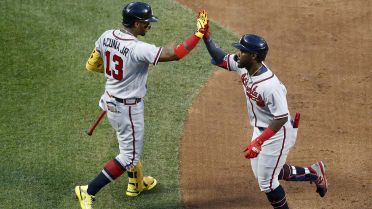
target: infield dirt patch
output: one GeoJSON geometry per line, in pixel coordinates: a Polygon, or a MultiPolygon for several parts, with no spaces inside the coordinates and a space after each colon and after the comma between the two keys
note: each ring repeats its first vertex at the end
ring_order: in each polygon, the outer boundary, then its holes
{"type": "MultiPolygon", "coordinates": [[[[259,1],[237,0],[177,0],[181,3],[191,8],[196,12],[203,8],[207,10],[209,18],[240,35],[252,33],[264,36],[270,47],[266,63],[286,86],[288,92],[287,97],[292,117],[297,112],[301,112],[301,121],[298,138],[295,147],[290,151],[287,162],[294,165],[308,166],[319,160],[323,160],[327,167],[329,191],[323,199],[315,191],[315,186],[308,183],[281,182],[287,193],[287,199],[291,208],[356,209],[372,208],[372,144],[371,140],[372,92],[372,1],[364,0],[300,0],[294,1],[265,0],[259,1]]],[[[245,99],[238,74],[217,69],[213,75],[196,98],[189,112],[180,146],[180,181],[184,208],[221,208],[228,209],[253,208],[258,209],[271,207],[266,198],[265,194],[261,193],[251,170],[249,161],[244,158],[242,150],[249,142],[252,130],[249,125],[245,99]]],[[[214,40],[218,43],[224,40],[214,40]]],[[[202,42],[199,47],[204,47],[202,42]]],[[[213,27],[211,31],[213,38],[213,27]]]]}

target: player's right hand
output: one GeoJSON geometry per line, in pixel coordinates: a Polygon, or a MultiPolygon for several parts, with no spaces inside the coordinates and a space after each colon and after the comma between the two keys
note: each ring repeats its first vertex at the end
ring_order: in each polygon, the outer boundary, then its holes
{"type": "Polygon", "coordinates": [[[209,28],[209,20],[207,20],[207,24],[203,27],[205,28],[201,28],[199,31],[204,34],[203,37],[203,39],[208,39],[210,37],[209,28]]]}
{"type": "Polygon", "coordinates": [[[261,151],[261,147],[263,143],[259,138],[257,138],[251,142],[251,143],[242,151],[247,153],[245,153],[245,157],[249,159],[256,158],[260,152],[261,151]]]}
{"type": "Polygon", "coordinates": [[[207,13],[204,9],[200,11],[199,12],[197,18],[198,18],[196,23],[197,27],[197,30],[195,34],[197,37],[202,38],[208,33],[208,38],[209,36],[209,27],[207,15],[207,13]]]}

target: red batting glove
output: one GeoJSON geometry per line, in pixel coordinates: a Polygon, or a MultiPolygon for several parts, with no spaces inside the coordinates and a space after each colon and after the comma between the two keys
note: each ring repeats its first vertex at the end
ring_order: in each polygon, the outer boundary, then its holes
{"type": "Polygon", "coordinates": [[[257,138],[251,142],[251,143],[242,151],[247,153],[245,153],[245,157],[249,159],[254,158],[256,158],[260,152],[261,151],[261,147],[263,143],[259,138],[257,138]],[[246,152],[247,151],[249,152],[246,152]]]}
{"type": "Polygon", "coordinates": [[[261,150],[261,147],[264,142],[270,138],[275,135],[275,133],[271,128],[267,128],[264,132],[250,143],[243,151],[244,152],[248,151],[245,155],[246,158],[253,158],[257,157],[261,150]]]}
{"type": "Polygon", "coordinates": [[[202,28],[198,31],[204,34],[203,39],[208,39],[210,37],[209,28],[209,20],[207,20],[207,24],[203,27],[205,28],[202,28]]]}

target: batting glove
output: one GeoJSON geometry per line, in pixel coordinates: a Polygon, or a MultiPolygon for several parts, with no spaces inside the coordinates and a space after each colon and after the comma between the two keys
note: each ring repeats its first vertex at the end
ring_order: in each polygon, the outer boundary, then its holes
{"type": "Polygon", "coordinates": [[[199,31],[204,34],[203,37],[203,39],[208,39],[210,37],[209,28],[209,20],[207,20],[207,24],[203,27],[205,28],[201,28],[199,31]]]}
{"type": "Polygon", "coordinates": [[[247,153],[245,153],[245,157],[249,159],[254,158],[256,158],[260,152],[261,151],[261,147],[263,143],[259,138],[257,138],[251,142],[251,143],[242,151],[247,153]],[[247,151],[249,152],[246,152],[247,151]]]}
{"type": "Polygon", "coordinates": [[[243,151],[244,152],[248,151],[249,152],[245,153],[245,157],[249,159],[249,158],[253,158],[257,157],[261,150],[261,147],[264,142],[270,138],[275,135],[275,133],[271,128],[267,128],[264,132],[250,143],[243,151]]]}
{"type": "MultiPolygon", "coordinates": [[[[196,24],[197,28],[197,30],[195,34],[198,37],[202,39],[206,32],[206,25],[208,25],[208,23],[207,12],[204,10],[200,10],[202,11],[199,11],[196,24]]],[[[208,28],[210,27],[208,26],[207,26],[208,28]]]]}

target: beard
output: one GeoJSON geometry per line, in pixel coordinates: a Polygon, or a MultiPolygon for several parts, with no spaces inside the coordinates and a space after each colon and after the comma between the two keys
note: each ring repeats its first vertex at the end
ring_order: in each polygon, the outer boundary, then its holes
{"type": "Polygon", "coordinates": [[[253,63],[248,61],[242,62],[241,63],[241,59],[239,63],[238,64],[239,69],[240,68],[244,68],[249,69],[252,67],[253,63]]]}
{"type": "Polygon", "coordinates": [[[147,32],[151,29],[151,25],[147,25],[149,26],[143,26],[143,33],[139,34],[142,36],[145,36],[147,32]]]}

